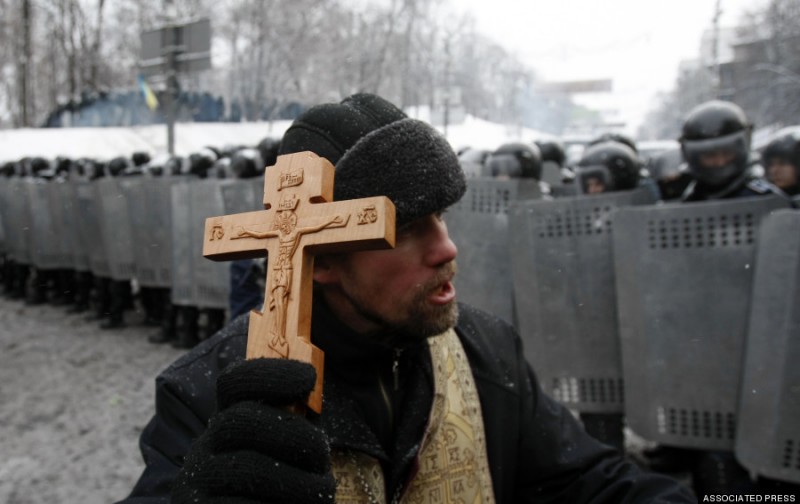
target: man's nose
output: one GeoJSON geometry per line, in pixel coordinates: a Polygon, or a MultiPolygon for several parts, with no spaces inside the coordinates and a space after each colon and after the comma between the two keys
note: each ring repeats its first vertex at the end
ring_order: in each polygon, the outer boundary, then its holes
{"type": "Polygon", "coordinates": [[[443,219],[438,218],[432,225],[429,237],[429,245],[426,257],[426,261],[429,265],[436,266],[447,263],[454,260],[457,255],[457,247],[454,242],[450,239],[446,224],[443,219]]]}

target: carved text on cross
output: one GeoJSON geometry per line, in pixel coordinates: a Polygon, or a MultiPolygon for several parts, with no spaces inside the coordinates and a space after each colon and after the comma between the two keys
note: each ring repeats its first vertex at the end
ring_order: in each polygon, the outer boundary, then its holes
{"type": "Polygon", "coordinates": [[[265,311],[251,311],[246,358],[269,357],[286,357],[313,363],[317,369],[318,381],[308,405],[317,412],[321,407],[322,353],[310,343],[310,326],[312,295],[313,254],[393,247],[394,243],[394,205],[386,197],[378,197],[332,202],[334,168],[328,161],[309,152],[279,156],[276,166],[266,168],[265,176],[264,211],[249,212],[206,219],[204,255],[212,260],[224,260],[268,256],[265,311]]]}

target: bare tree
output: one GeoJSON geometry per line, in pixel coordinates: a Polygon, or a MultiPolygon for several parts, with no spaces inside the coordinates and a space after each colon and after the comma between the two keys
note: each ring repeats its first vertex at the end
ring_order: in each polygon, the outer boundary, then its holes
{"type": "MultiPolygon", "coordinates": [[[[526,98],[525,89],[536,76],[503,48],[476,33],[473,19],[452,14],[447,0],[384,0],[356,6],[337,0],[175,0],[140,0],[136,2],[109,2],[102,0],[0,0],[4,15],[0,21],[0,103],[7,111],[0,115],[0,127],[41,124],[51,110],[109,91],[135,88],[141,32],[175,22],[185,22],[207,16],[212,19],[214,70],[180,77],[183,88],[208,91],[241,108],[243,120],[272,119],[287,107],[335,100],[357,91],[375,92],[402,106],[433,103],[436,95],[459,88],[466,111],[490,118],[518,122],[522,116],[515,110],[526,98]]],[[[155,90],[163,89],[163,77],[150,78],[155,90]]]]}
{"type": "Polygon", "coordinates": [[[737,30],[737,39],[733,46],[733,60],[719,65],[719,92],[717,93],[709,69],[699,66],[681,73],[672,92],[662,95],[648,117],[639,135],[645,138],[664,137],[676,137],[679,133],[682,121],[688,111],[697,104],[716,97],[732,101],[740,105],[755,125],[779,127],[800,122],[800,55],[797,49],[800,45],[800,3],[795,0],[771,0],[765,7],[744,14],[737,30]]]}

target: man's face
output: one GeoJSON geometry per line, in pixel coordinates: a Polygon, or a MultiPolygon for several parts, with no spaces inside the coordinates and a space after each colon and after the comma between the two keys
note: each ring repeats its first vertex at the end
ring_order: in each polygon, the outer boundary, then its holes
{"type": "Polygon", "coordinates": [[[599,177],[588,177],[586,180],[586,193],[591,194],[597,194],[605,192],[605,185],[599,177]]]}
{"type": "Polygon", "coordinates": [[[787,160],[779,157],[775,157],[770,160],[766,171],[767,179],[778,187],[785,190],[794,187],[798,181],[797,172],[793,164],[792,164],[787,160]]]}
{"type": "Polygon", "coordinates": [[[323,294],[331,308],[343,322],[358,332],[379,334],[387,339],[389,344],[399,344],[403,341],[419,340],[438,334],[455,325],[457,318],[457,308],[452,280],[456,270],[455,261],[457,249],[449,237],[445,223],[440,214],[433,214],[414,221],[398,229],[396,235],[396,247],[390,250],[357,252],[329,258],[321,271],[315,271],[315,280],[324,287],[323,294]]]}
{"type": "Polygon", "coordinates": [[[735,151],[726,149],[721,149],[700,154],[699,161],[704,167],[711,168],[721,168],[726,166],[735,161],[736,154],[735,151]]]}

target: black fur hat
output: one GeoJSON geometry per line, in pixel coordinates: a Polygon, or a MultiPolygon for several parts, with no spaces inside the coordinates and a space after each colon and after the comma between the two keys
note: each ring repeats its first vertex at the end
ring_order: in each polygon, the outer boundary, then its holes
{"type": "Polygon", "coordinates": [[[387,101],[375,95],[360,93],[347,98],[339,104],[326,104],[313,107],[299,117],[287,131],[282,140],[279,154],[285,154],[309,150],[331,161],[336,167],[333,197],[336,201],[383,195],[389,197],[395,205],[397,226],[445,209],[459,200],[466,190],[466,181],[456,155],[446,139],[427,123],[409,118],[399,109],[387,101]]]}

